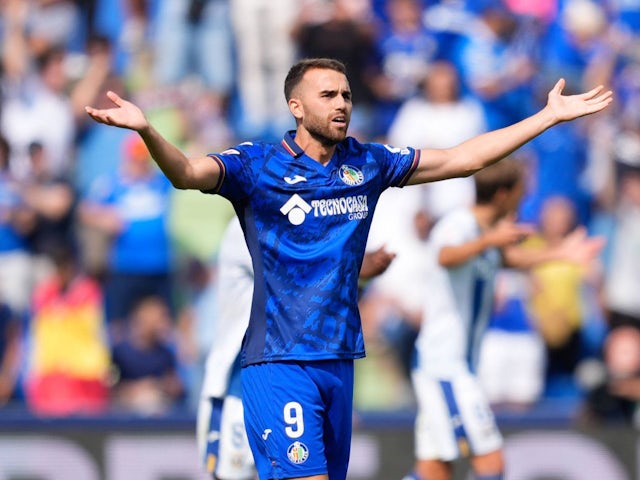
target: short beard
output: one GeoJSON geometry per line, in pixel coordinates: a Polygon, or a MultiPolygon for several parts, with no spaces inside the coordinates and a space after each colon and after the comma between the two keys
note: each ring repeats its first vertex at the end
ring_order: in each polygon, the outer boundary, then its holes
{"type": "Polygon", "coordinates": [[[305,126],[311,137],[318,141],[322,145],[326,147],[331,147],[337,145],[345,139],[346,135],[341,133],[334,134],[327,128],[318,127],[314,124],[305,126]]]}

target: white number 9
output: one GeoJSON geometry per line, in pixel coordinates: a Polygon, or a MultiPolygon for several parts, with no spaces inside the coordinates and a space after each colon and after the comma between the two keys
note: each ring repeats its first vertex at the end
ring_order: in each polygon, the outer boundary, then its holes
{"type": "Polygon", "coordinates": [[[304,432],[304,424],[302,406],[297,402],[292,401],[285,405],[283,414],[285,423],[289,425],[284,429],[287,436],[291,438],[298,438],[302,436],[304,432]]]}

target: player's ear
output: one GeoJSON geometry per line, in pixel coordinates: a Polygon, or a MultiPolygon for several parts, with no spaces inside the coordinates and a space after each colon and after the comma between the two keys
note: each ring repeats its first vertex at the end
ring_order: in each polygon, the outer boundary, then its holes
{"type": "Polygon", "coordinates": [[[288,106],[290,111],[296,120],[301,120],[303,117],[303,108],[301,102],[296,98],[291,98],[288,102],[288,106]]]}

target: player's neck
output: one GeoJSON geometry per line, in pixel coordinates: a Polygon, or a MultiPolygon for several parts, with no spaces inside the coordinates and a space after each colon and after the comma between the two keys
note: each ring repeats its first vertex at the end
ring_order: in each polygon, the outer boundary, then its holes
{"type": "Polygon", "coordinates": [[[305,154],[307,156],[325,166],[329,163],[336,149],[336,145],[326,145],[320,142],[306,131],[303,129],[298,129],[294,140],[297,145],[301,147],[305,154]]]}

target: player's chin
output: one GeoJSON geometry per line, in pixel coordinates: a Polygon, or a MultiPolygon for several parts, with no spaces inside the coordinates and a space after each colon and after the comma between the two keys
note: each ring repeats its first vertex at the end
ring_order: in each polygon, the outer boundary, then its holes
{"type": "Polygon", "coordinates": [[[332,140],[339,142],[345,139],[347,135],[348,127],[348,123],[341,124],[337,123],[333,125],[332,124],[331,133],[332,140]]]}

